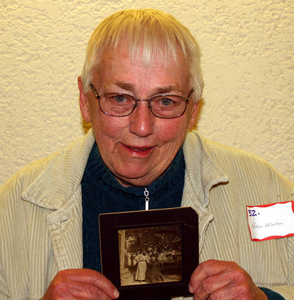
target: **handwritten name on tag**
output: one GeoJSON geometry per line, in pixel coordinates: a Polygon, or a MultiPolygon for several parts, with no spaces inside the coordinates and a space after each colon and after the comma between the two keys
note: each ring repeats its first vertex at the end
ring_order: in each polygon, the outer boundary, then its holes
{"type": "Polygon", "coordinates": [[[264,205],[258,206],[246,206],[247,210],[248,224],[251,237],[252,241],[259,241],[280,238],[286,237],[294,235],[294,201],[290,201],[286,202],[264,205]]]}

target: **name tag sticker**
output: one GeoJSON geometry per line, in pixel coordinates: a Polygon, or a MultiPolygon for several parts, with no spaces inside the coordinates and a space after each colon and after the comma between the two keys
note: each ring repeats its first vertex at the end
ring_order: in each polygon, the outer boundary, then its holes
{"type": "Polygon", "coordinates": [[[246,206],[247,210],[248,225],[252,241],[260,241],[281,238],[290,236],[294,236],[294,201],[287,201],[289,202],[275,203],[266,205],[256,206],[246,206]]]}

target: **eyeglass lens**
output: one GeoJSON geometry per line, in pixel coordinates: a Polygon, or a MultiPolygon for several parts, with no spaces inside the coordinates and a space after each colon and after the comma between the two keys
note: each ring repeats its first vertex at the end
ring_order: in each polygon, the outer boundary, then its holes
{"type": "MultiPolygon", "coordinates": [[[[179,116],[185,112],[187,100],[181,96],[173,95],[160,95],[152,97],[149,101],[149,108],[154,115],[163,118],[173,118],[179,116]]],[[[127,94],[109,93],[100,96],[100,107],[103,112],[109,115],[116,116],[126,116],[132,113],[138,104],[137,105],[137,101],[148,101],[139,99],[137,100],[132,96],[127,94]]]]}

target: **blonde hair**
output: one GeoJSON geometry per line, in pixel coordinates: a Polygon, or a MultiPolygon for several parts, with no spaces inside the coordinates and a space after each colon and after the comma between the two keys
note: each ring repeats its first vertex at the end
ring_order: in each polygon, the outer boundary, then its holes
{"type": "Polygon", "coordinates": [[[83,85],[84,92],[88,92],[94,69],[98,67],[104,52],[109,50],[116,51],[120,45],[126,42],[129,47],[129,55],[135,61],[140,56],[146,66],[154,57],[158,57],[167,65],[171,57],[177,62],[179,53],[178,51],[179,47],[188,66],[194,90],[193,98],[196,103],[201,97],[204,84],[203,81],[200,63],[201,53],[197,42],[188,29],[184,26],[172,16],[166,13],[153,9],[128,9],[112,14],[99,24],[92,35],[87,46],[86,57],[81,77],[83,85]]]}

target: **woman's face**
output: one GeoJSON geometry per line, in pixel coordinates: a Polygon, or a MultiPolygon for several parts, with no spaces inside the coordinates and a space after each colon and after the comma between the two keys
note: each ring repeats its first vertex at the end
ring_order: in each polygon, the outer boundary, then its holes
{"type": "MultiPolygon", "coordinates": [[[[92,91],[84,95],[79,79],[80,97],[80,105],[83,116],[87,122],[91,122],[98,147],[104,162],[120,183],[126,186],[145,186],[149,185],[166,171],[184,141],[187,129],[191,129],[195,123],[197,112],[197,105],[190,101],[184,114],[178,118],[170,119],[162,119],[154,116],[148,108],[148,102],[139,102],[138,106],[131,115],[124,117],[116,117],[105,115],[99,108],[98,101],[92,91]]],[[[104,93],[115,92],[127,93],[139,99],[147,99],[158,94],[175,94],[186,98],[192,87],[189,77],[188,67],[182,57],[176,64],[172,58],[166,67],[161,61],[155,60],[146,67],[139,59],[135,64],[130,60],[126,46],[117,51],[104,53],[103,59],[98,71],[94,73],[92,82],[99,95],[104,93]]]]}

